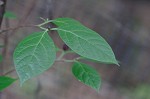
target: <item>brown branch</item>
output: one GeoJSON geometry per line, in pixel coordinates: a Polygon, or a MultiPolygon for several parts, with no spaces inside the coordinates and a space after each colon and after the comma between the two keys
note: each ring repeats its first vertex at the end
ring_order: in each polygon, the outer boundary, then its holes
{"type": "MultiPolygon", "coordinates": [[[[5,12],[6,0],[0,0],[1,4],[0,5],[0,27],[1,29],[2,19],[3,21],[3,16],[5,12]]],[[[2,65],[0,68],[0,76],[2,74],[3,70],[2,65]]]]}
{"type": "MultiPolygon", "coordinates": [[[[0,0],[0,28],[1,30],[2,19],[3,21],[3,16],[5,12],[6,1],[8,0],[0,0]]],[[[1,65],[0,70],[0,75],[1,75],[3,71],[3,67],[1,65]]],[[[0,99],[2,94],[0,91],[0,99]]]]}
{"type": "Polygon", "coordinates": [[[15,69],[13,69],[3,74],[3,76],[5,76],[13,72],[15,72],[15,69]]]}
{"type": "Polygon", "coordinates": [[[3,21],[3,16],[5,12],[6,2],[8,0],[0,0],[0,27],[1,29],[2,19],[3,21]]]}
{"type": "Polygon", "coordinates": [[[34,25],[24,25],[26,26],[21,25],[23,26],[12,27],[0,30],[0,34],[4,33],[11,30],[16,30],[20,28],[31,27],[37,27],[34,25]]]}
{"type": "MultiPolygon", "coordinates": [[[[3,38],[4,44],[6,46],[3,47],[2,52],[3,60],[1,65],[1,69],[3,70],[4,68],[5,61],[7,64],[6,60],[7,60],[6,56],[7,58],[8,47],[9,37],[8,39],[8,35],[7,31],[5,35],[4,36],[4,40],[3,38]]],[[[9,20],[7,18],[5,22],[7,28],[8,26],[9,28],[9,20]]],[[[3,71],[2,71],[2,72],[3,72],[3,71]]]]}

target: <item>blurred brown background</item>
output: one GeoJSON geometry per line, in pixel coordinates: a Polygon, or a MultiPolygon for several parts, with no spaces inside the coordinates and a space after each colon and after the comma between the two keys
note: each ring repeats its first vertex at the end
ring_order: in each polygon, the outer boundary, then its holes
{"type": "MultiPolygon", "coordinates": [[[[99,93],[77,81],[71,73],[71,63],[66,63],[58,62],[54,64],[52,68],[48,70],[41,75],[25,83],[23,87],[19,87],[19,80],[12,85],[0,93],[0,99],[150,99],[150,60],[150,44],[148,44],[150,41],[150,0],[7,0],[6,10],[14,12],[17,16],[17,19],[10,20],[6,19],[3,19],[2,25],[1,29],[4,29],[13,27],[17,27],[21,25],[25,25],[38,24],[42,22],[39,18],[40,17],[52,19],[59,17],[69,17],[78,20],[86,26],[96,31],[108,41],[116,55],[116,57],[120,62],[120,67],[113,65],[107,65],[90,62],[87,62],[98,70],[102,78],[102,82],[101,89],[99,93]]],[[[7,31],[4,33],[0,33],[0,45],[6,45],[0,49],[1,53],[4,57],[3,61],[0,65],[0,74],[4,73],[14,68],[12,57],[14,49],[19,42],[26,36],[30,34],[35,31],[39,31],[39,28],[29,27],[24,27],[13,30],[7,31]]],[[[57,45],[58,45],[61,49],[64,43],[58,37],[57,33],[52,33],[50,34],[57,45]]],[[[16,77],[16,72],[12,72],[9,76],[16,77]]],[[[75,56],[65,56],[71,58],[75,56]]]]}

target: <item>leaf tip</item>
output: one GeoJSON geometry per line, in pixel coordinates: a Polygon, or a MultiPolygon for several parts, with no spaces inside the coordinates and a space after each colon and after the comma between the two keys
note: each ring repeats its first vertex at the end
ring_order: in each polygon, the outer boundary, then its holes
{"type": "Polygon", "coordinates": [[[91,86],[90,87],[96,91],[98,94],[100,90],[100,85],[99,83],[99,87],[95,87],[91,86]]]}
{"type": "Polygon", "coordinates": [[[22,87],[25,81],[20,80],[20,87],[22,87]]]}
{"type": "Polygon", "coordinates": [[[21,77],[19,77],[20,81],[20,87],[24,86],[22,85],[30,78],[24,78],[24,79],[21,77]]]}
{"type": "Polygon", "coordinates": [[[115,63],[115,64],[120,67],[120,63],[117,59],[115,63]]]}

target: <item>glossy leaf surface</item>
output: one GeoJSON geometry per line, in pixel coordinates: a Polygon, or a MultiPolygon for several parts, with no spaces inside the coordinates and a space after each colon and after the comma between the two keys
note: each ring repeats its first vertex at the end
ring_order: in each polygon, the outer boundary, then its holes
{"type": "Polygon", "coordinates": [[[4,76],[0,76],[0,91],[1,91],[11,85],[15,80],[15,79],[8,77],[4,76]]]}
{"type": "Polygon", "coordinates": [[[58,26],[58,28],[54,28],[51,30],[57,30],[61,38],[73,51],[82,56],[86,58],[102,62],[102,63],[117,64],[118,66],[118,62],[117,62],[114,54],[110,46],[109,45],[99,34],[92,30],[82,25],[82,24],[75,20],[68,18],[59,18],[52,21],[54,24],[58,26]]]}
{"type": "Polygon", "coordinates": [[[83,63],[77,62],[75,62],[72,68],[72,72],[77,79],[87,85],[91,87],[97,91],[99,91],[100,85],[101,84],[101,80],[99,75],[97,71],[91,67],[83,63]]]}

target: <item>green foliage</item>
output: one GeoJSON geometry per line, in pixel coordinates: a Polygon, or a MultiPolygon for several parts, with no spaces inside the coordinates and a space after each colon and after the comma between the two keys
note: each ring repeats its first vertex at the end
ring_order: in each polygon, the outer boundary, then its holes
{"type": "Polygon", "coordinates": [[[2,55],[0,55],[0,63],[2,60],[2,55]]]}
{"type": "Polygon", "coordinates": [[[0,48],[4,47],[4,45],[0,45],[0,48]]]}
{"type": "Polygon", "coordinates": [[[15,80],[15,79],[8,77],[4,76],[0,76],[0,91],[1,91],[11,85],[15,80]]]}
{"type": "Polygon", "coordinates": [[[75,62],[72,68],[72,71],[74,75],[78,80],[91,87],[97,91],[99,91],[101,80],[98,72],[94,69],[86,64],[78,62],[75,62]]]}
{"type": "Polygon", "coordinates": [[[119,65],[115,58],[114,54],[111,48],[107,42],[99,35],[95,32],[93,30],[89,29],[81,24],[79,22],[69,18],[59,18],[51,21],[59,27],[52,30],[57,30],[61,38],[73,51],[86,58],[102,62],[103,63],[111,63],[119,65]]]}
{"type": "MultiPolygon", "coordinates": [[[[52,23],[53,23],[58,26],[60,26],[58,27],[64,26],[62,27],[70,25],[73,26],[79,26],[77,25],[81,26],[81,23],[73,19],[69,18],[58,18],[53,20],[52,19],[52,23]]],[[[82,24],[82,26],[83,26],[83,25],[82,24]]]]}
{"type": "MultiPolygon", "coordinates": [[[[36,26],[43,30],[42,32],[37,32],[33,33],[20,42],[18,46],[16,48],[14,52],[13,58],[14,60],[15,68],[19,77],[21,84],[22,85],[25,81],[42,73],[46,70],[50,68],[54,62],[56,60],[61,60],[65,62],[74,62],[74,64],[72,68],[72,72],[77,79],[87,85],[91,87],[97,91],[99,91],[101,81],[99,73],[94,69],[91,67],[83,63],[79,62],[79,59],[82,57],[89,60],[94,60],[95,62],[99,62],[113,64],[117,64],[118,66],[118,63],[112,50],[108,43],[97,33],[94,31],[84,26],[79,22],[73,19],[67,18],[58,18],[54,20],[42,19],[44,22],[38,25],[34,25],[36,26]],[[70,60],[66,60],[62,57],[66,54],[69,54],[70,52],[66,52],[60,49],[54,45],[53,41],[49,35],[48,36],[48,31],[52,31],[50,30],[56,30],[66,45],[68,45],[71,49],[71,53],[76,53],[80,55],[81,57],[70,60]],[[51,22],[53,23],[58,27],[56,28],[44,28],[43,26],[51,22]],[[61,51],[62,53],[57,59],[56,58],[56,51],[61,51]]],[[[4,16],[7,18],[16,18],[15,14],[7,11],[4,16]]],[[[10,80],[11,80],[13,83],[14,79],[9,78],[8,82],[7,80],[3,78],[0,82],[6,82],[5,86],[2,89],[7,85],[11,84],[10,80]]]]}
{"type": "Polygon", "coordinates": [[[149,95],[150,89],[150,85],[148,84],[142,84],[138,86],[133,90],[132,91],[131,97],[132,96],[133,96],[132,99],[150,99],[150,93],[149,95]]]}
{"type": "Polygon", "coordinates": [[[4,15],[5,18],[14,19],[18,18],[17,17],[14,13],[10,11],[6,11],[4,15]]]}
{"type": "MultiPolygon", "coordinates": [[[[3,58],[1,54],[0,57],[0,62],[1,62],[3,58]]],[[[4,47],[2,46],[4,45],[0,45],[0,48],[4,47]]]]}
{"type": "Polygon", "coordinates": [[[20,79],[21,83],[21,85],[27,80],[31,78],[40,74],[46,70],[51,67],[55,60],[56,55],[55,48],[54,44],[52,40],[49,36],[47,32],[48,31],[43,31],[45,32],[38,32],[34,33],[27,37],[22,41],[21,42],[17,47],[14,52],[14,59],[15,67],[20,79]]]}

